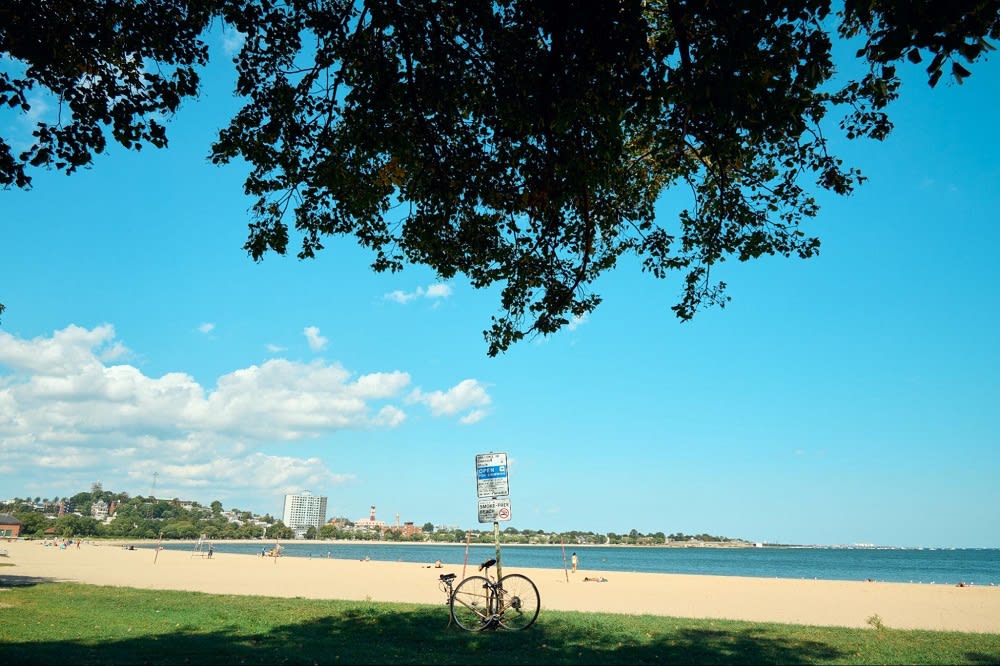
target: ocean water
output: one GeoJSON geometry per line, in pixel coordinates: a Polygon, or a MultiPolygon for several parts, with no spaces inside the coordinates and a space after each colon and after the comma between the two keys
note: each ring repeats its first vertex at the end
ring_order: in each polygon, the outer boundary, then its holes
{"type": "MultiPolygon", "coordinates": [[[[578,554],[580,571],[667,573],[802,579],[851,580],[948,584],[1000,585],[1000,549],[912,549],[785,547],[744,548],[686,548],[573,546],[527,546],[505,545],[500,548],[504,569],[531,568],[564,569],[573,551],[578,554]]],[[[282,556],[301,557],[411,562],[428,564],[440,559],[450,571],[468,564],[470,572],[482,562],[495,556],[495,545],[471,545],[468,549],[463,545],[417,544],[396,544],[377,542],[303,542],[283,542],[282,556]]],[[[274,543],[234,543],[218,541],[213,544],[216,553],[260,554],[262,549],[270,550],[274,543]]],[[[165,542],[164,549],[195,551],[195,545],[165,542]]]]}

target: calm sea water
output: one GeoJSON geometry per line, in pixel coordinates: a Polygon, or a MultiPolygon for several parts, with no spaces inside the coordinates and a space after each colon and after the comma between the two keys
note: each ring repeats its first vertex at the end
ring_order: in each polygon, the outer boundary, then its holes
{"type": "MultiPolygon", "coordinates": [[[[851,580],[952,584],[1000,585],[1000,549],[858,549],[824,548],[687,548],[567,546],[564,552],[566,565],[573,550],[578,553],[580,571],[671,573],[804,579],[851,580]]],[[[439,559],[452,570],[466,561],[466,547],[461,545],[318,542],[283,543],[282,556],[345,559],[413,562],[427,564],[439,559]]],[[[501,550],[503,567],[563,569],[564,551],[560,546],[527,546],[505,545],[501,550]]],[[[260,554],[262,548],[270,549],[274,544],[231,543],[220,541],[213,544],[216,553],[260,554]]],[[[495,555],[495,546],[471,545],[468,551],[467,561],[472,568],[495,555]]],[[[192,544],[164,543],[164,549],[195,551],[192,544]]]]}

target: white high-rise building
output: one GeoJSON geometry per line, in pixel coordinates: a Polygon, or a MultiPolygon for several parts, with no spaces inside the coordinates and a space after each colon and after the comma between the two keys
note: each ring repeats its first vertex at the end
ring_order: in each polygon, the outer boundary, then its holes
{"type": "Polygon", "coordinates": [[[286,526],[294,530],[297,538],[302,538],[310,525],[318,529],[325,523],[326,518],[327,496],[314,496],[308,490],[298,494],[285,494],[283,521],[286,526]]]}

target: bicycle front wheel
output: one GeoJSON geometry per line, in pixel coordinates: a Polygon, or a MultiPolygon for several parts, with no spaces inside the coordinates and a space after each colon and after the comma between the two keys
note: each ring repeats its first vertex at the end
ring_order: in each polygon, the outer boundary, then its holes
{"type": "Polygon", "coordinates": [[[470,576],[460,582],[454,591],[451,600],[451,613],[453,621],[461,628],[467,631],[480,631],[487,627],[493,615],[493,610],[490,606],[491,582],[483,576],[470,576]]]}
{"type": "Polygon", "coordinates": [[[500,579],[497,585],[499,624],[505,628],[512,630],[521,630],[526,629],[534,623],[540,610],[540,597],[536,586],[530,579],[520,574],[510,574],[500,579]]]}

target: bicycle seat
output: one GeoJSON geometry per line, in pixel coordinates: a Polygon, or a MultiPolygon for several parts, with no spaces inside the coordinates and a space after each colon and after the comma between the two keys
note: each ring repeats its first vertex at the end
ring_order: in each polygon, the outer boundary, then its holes
{"type": "Polygon", "coordinates": [[[481,564],[479,568],[480,571],[487,569],[492,566],[496,564],[496,559],[489,559],[481,564]]]}
{"type": "Polygon", "coordinates": [[[452,572],[448,574],[441,574],[439,577],[440,580],[446,582],[452,581],[458,576],[452,572]]]}

